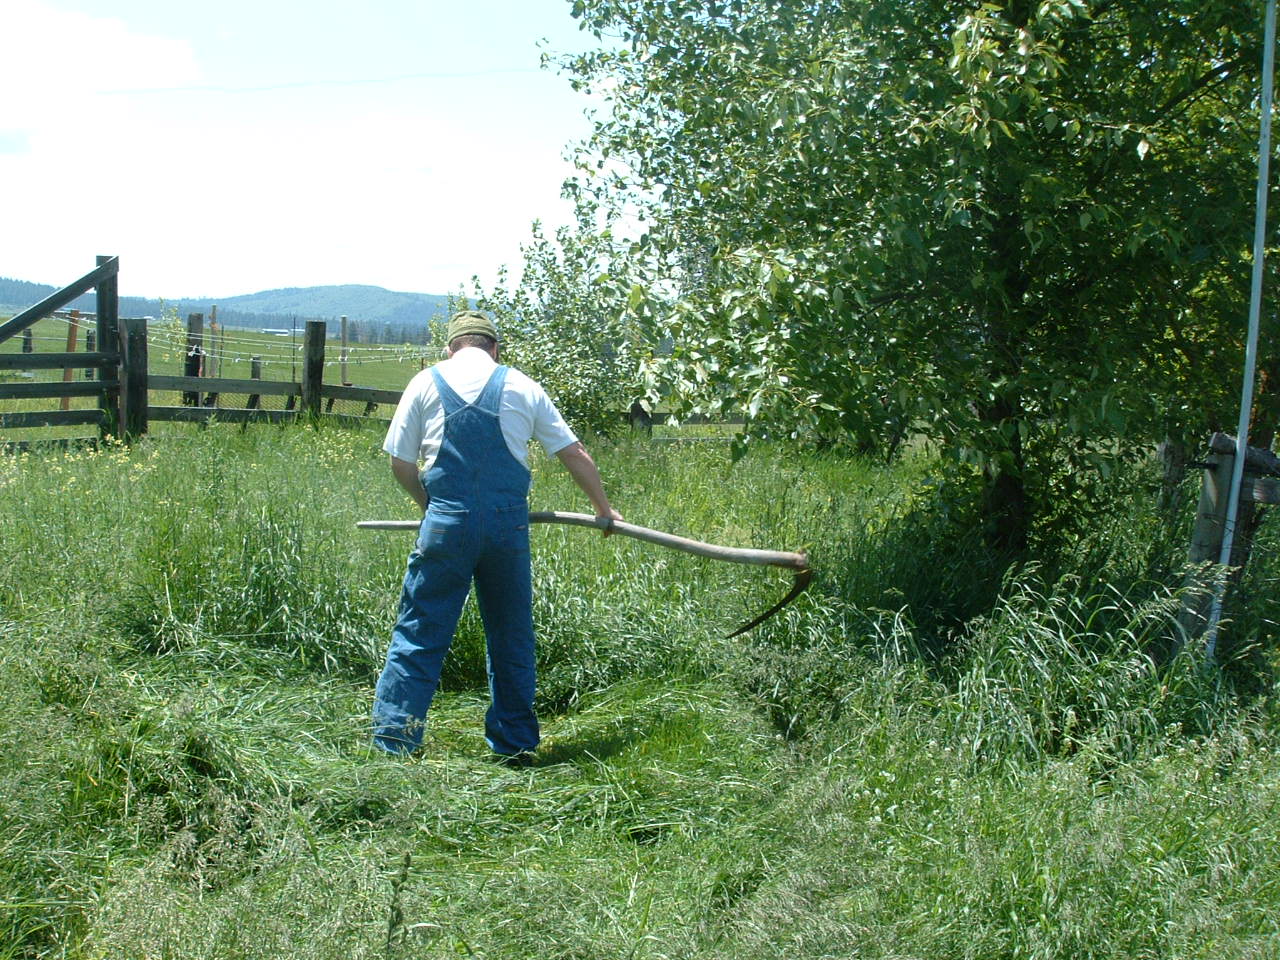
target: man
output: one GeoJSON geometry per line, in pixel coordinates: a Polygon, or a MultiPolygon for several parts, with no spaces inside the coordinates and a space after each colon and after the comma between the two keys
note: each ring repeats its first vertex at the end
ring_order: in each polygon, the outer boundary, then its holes
{"type": "Polygon", "coordinates": [[[487,316],[475,310],[457,313],[448,324],[446,360],[414,376],[401,399],[384,442],[394,476],[425,513],[408,565],[398,615],[384,669],[377,685],[373,713],[375,745],[390,753],[409,754],[421,746],[427,710],[437,687],[442,666],[473,578],[486,637],[491,703],[485,718],[486,741],[496,754],[517,766],[526,763],[539,742],[539,726],[534,712],[535,664],[527,496],[531,479],[527,462],[529,440],[536,437],[548,454],[557,456],[589,499],[598,517],[621,520],[605,492],[596,465],[539,385],[515,369],[498,365],[498,333],[487,316]]]}

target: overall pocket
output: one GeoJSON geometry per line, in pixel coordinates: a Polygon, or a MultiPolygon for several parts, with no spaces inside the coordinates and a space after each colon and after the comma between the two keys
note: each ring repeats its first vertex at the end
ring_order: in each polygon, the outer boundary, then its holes
{"type": "Polygon", "coordinates": [[[468,510],[454,510],[438,509],[432,504],[424,516],[415,547],[421,553],[426,554],[458,550],[465,540],[468,510]]]}
{"type": "Polygon", "coordinates": [[[491,540],[506,549],[525,553],[529,548],[529,529],[528,518],[529,512],[527,502],[510,504],[494,507],[494,521],[488,535],[491,540]]]}

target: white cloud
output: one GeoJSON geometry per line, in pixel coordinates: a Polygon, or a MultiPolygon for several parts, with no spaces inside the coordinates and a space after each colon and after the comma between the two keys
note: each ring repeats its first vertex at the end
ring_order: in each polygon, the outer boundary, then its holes
{"type": "Polygon", "coordinates": [[[200,75],[190,45],[184,40],[133,33],[123,21],[52,8],[31,0],[8,0],[4,19],[5,55],[0,60],[0,89],[12,92],[0,104],[0,128],[37,131],[54,124],[81,119],[98,107],[97,95],[105,91],[199,82],[200,75]]]}
{"type": "MultiPolygon", "coordinates": [[[[135,34],[120,20],[55,9],[30,0],[8,0],[5,16],[5,56],[0,59],[0,90],[10,91],[0,102],[0,127],[6,141],[21,147],[0,154],[0,181],[6,185],[6,230],[0,234],[0,274],[52,283],[68,282],[93,267],[93,253],[114,252],[93,242],[104,213],[118,207],[120,190],[129,190],[135,176],[123,161],[136,131],[129,102],[103,91],[154,84],[159,77],[167,83],[197,83],[201,77],[192,51],[186,40],[135,34]]],[[[110,230],[100,240],[111,241],[110,230]]]]}
{"type": "Polygon", "coordinates": [[[0,182],[6,184],[6,230],[0,233],[0,276],[65,284],[93,267],[94,254],[120,255],[122,293],[153,296],[230,295],[274,287],[353,282],[438,293],[453,291],[477,273],[489,284],[501,262],[518,269],[520,244],[534,218],[553,224],[569,220],[569,206],[558,198],[559,182],[572,171],[548,136],[549,120],[496,101],[458,109],[465,86],[408,90],[370,86],[234,93],[235,78],[205,78],[188,41],[136,33],[122,21],[57,10],[31,0],[13,0],[6,15],[6,48],[19,55],[0,60],[0,89],[26,91],[0,101],[0,142],[18,148],[0,149],[0,182]]]}

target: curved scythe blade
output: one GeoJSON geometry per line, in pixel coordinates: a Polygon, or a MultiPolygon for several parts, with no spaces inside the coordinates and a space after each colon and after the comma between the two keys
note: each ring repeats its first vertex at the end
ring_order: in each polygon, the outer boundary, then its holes
{"type": "Polygon", "coordinates": [[[807,568],[796,572],[791,589],[781,600],[764,612],[727,635],[726,639],[732,638],[751,630],[783,609],[804,591],[809,586],[812,576],[812,570],[807,568]]]}
{"type": "MultiPolygon", "coordinates": [[[[706,543],[620,521],[613,521],[585,514],[554,511],[535,511],[529,513],[529,522],[590,527],[716,560],[743,564],[777,566],[796,571],[791,589],[781,601],[727,636],[735,637],[762,623],[788,605],[808,587],[812,577],[806,553],[727,547],[706,543]]],[[[402,521],[360,521],[357,526],[364,529],[418,530],[421,521],[402,521]]]]}

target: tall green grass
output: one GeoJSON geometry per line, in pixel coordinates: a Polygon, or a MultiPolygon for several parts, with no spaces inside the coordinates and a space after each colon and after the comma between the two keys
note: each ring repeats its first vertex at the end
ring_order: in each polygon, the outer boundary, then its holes
{"type": "MultiPolygon", "coordinates": [[[[1126,489],[1126,519],[1074,532],[1034,564],[1011,569],[938,502],[932,461],[922,455],[894,467],[774,449],[732,465],[722,445],[632,442],[594,449],[615,502],[630,521],[722,543],[809,550],[818,574],[813,589],[772,621],[734,641],[724,635],[786,588],[785,578],[561,527],[533,529],[543,745],[531,770],[495,766],[480,739],[485,696],[482,628],[467,607],[419,757],[395,762],[368,748],[367,716],[411,538],[356,530],[355,520],[411,515],[372,433],[261,427],[75,453],[0,459],[0,725],[0,956],[131,957],[1124,957],[1267,957],[1280,947],[1277,724],[1263,655],[1274,643],[1268,599],[1236,611],[1229,669],[1209,670],[1190,652],[1160,667],[1149,654],[1172,630],[1177,539],[1126,489]]],[[[553,462],[535,458],[534,508],[585,509],[584,500],[553,462]]],[[[1274,577],[1274,532],[1264,527],[1255,585],[1274,577]]]]}

